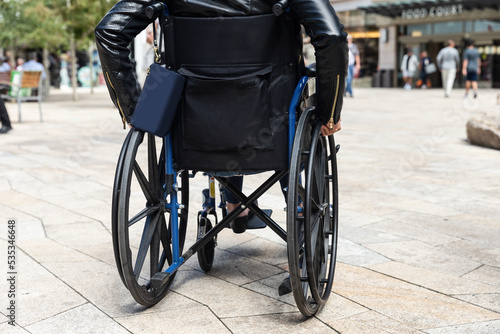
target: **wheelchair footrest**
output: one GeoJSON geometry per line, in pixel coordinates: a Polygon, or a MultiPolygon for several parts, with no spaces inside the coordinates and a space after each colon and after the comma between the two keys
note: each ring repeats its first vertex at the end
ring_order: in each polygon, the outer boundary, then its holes
{"type": "MultiPolygon", "coordinates": [[[[267,225],[259,218],[255,215],[251,215],[247,224],[247,229],[261,229],[266,227],[267,225]]],[[[267,216],[271,217],[272,213],[272,210],[268,209],[264,209],[262,210],[267,216]]]]}
{"type": "Polygon", "coordinates": [[[171,273],[163,272],[159,272],[155,274],[154,274],[152,278],[151,279],[151,287],[154,288],[160,288],[165,284],[166,284],[168,280],[171,275],[171,273]]]}

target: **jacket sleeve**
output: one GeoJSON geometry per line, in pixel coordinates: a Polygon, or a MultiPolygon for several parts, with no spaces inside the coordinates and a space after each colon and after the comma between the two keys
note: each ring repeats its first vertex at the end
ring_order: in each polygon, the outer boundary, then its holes
{"type": "Polygon", "coordinates": [[[129,45],[134,38],[151,23],[145,13],[145,9],[155,1],[153,0],[121,0],[108,12],[100,22],[95,29],[96,42],[104,77],[112,100],[119,110],[124,124],[130,121],[130,117],[134,110],[140,94],[140,86],[138,82],[133,64],[129,56],[130,54],[129,45]]]}
{"type": "Polygon", "coordinates": [[[348,56],[347,35],[334,10],[328,0],[291,0],[290,5],[311,39],[311,43],[315,49],[316,61],[317,85],[318,103],[316,107],[316,114],[324,124],[328,123],[332,118],[335,124],[339,121],[342,107],[348,63],[348,56]]]}

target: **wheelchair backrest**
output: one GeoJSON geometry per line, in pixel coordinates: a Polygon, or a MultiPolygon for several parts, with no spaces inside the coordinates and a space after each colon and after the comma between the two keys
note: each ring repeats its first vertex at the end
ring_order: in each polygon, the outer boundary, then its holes
{"type": "Polygon", "coordinates": [[[176,70],[187,78],[184,94],[173,130],[174,144],[174,162],[178,168],[183,168],[212,171],[247,171],[287,169],[287,109],[299,75],[300,53],[297,36],[300,32],[290,13],[277,17],[271,14],[237,17],[170,17],[165,20],[165,53],[167,66],[176,70]]]}

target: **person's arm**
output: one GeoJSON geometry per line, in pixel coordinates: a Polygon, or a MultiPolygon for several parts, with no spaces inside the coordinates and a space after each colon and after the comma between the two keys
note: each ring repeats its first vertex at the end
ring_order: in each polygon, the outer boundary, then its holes
{"type": "Polygon", "coordinates": [[[136,105],[140,94],[140,88],[132,62],[129,57],[130,52],[129,45],[136,35],[147,27],[151,23],[145,14],[145,10],[151,3],[151,1],[145,0],[121,0],[110,10],[100,22],[95,29],[96,42],[104,77],[112,100],[119,110],[124,124],[130,122],[130,117],[134,111],[136,105]]]}
{"type": "Polygon", "coordinates": [[[355,67],[357,72],[359,72],[361,68],[361,61],[360,56],[359,49],[356,48],[357,51],[355,55],[355,67]]]}
{"type": "Polygon", "coordinates": [[[442,64],[442,51],[439,51],[439,52],[436,58],[437,66],[439,70],[441,70],[442,64]]]}
{"type": "Polygon", "coordinates": [[[464,76],[467,75],[467,71],[468,61],[469,63],[466,53],[464,53],[464,58],[462,68],[462,73],[464,76]]]}
{"type": "Polygon", "coordinates": [[[315,47],[316,62],[318,102],[316,108],[316,114],[325,126],[323,134],[330,134],[340,129],[340,120],[348,62],[348,56],[347,35],[334,10],[328,0],[291,0],[290,3],[292,9],[299,19],[300,23],[305,27],[306,33],[311,37],[311,44],[315,47]]]}

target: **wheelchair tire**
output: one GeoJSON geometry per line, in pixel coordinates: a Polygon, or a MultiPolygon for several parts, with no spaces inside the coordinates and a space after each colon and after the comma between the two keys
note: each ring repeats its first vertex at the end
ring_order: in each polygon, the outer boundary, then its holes
{"type": "Polygon", "coordinates": [[[292,151],[289,174],[289,183],[287,197],[287,244],[290,279],[293,294],[298,308],[306,316],[313,316],[329,297],[335,267],[337,240],[337,178],[336,163],[333,136],[324,139],[320,133],[321,124],[312,118],[314,109],[308,108],[302,114],[297,125],[292,151]]]}
{"type": "MultiPolygon", "coordinates": [[[[112,236],[117,240],[120,263],[124,281],[126,286],[136,301],[145,306],[150,306],[156,304],[165,296],[174,280],[175,274],[170,277],[168,282],[159,289],[152,288],[150,281],[153,275],[172,263],[172,224],[169,210],[166,206],[165,175],[165,162],[163,145],[159,145],[161,138],[132,129],[130,135],[129,141],[126,145],[123,160],[119,185],[115,192],[117,199],[117,236],[112,236]]],[[[178,197],[179,203],[184,205],[179,214],[179,254],[182,253],[186,232],[189,191],[189,178],[188,171],[183,171],[176,180],[179,186],[178,197]]]]}
{"type": "MultiPolygon", "coordinates": [[[[211,240],[197,252],[198,261],[201,269],[205,272],[209,272],[212,268],[215,252],[215,248],[216,244],[215,237],[211,240]]],[[[200,213],[198,216],[198,231],[197,240],[201,239],[206,233],[212,229],[212,223],[207,217],[203,217],[200,213]]]]}
{"type": "Polygon", "coordinates": [[[118,233],[118,209],[119,192],[121,181],[123,167],[125,155],[132,132],[129,132],[125,139],[119,156],[115,173],[115,177],[114,181],[112,197],[112,217],[111,221],[112,235],[112,239],[114,254],[115,261],[122,283],[126,286],[125,280],[123,275],[123,271],[121,267],[121,262],[119,250],[118,233]]]}

